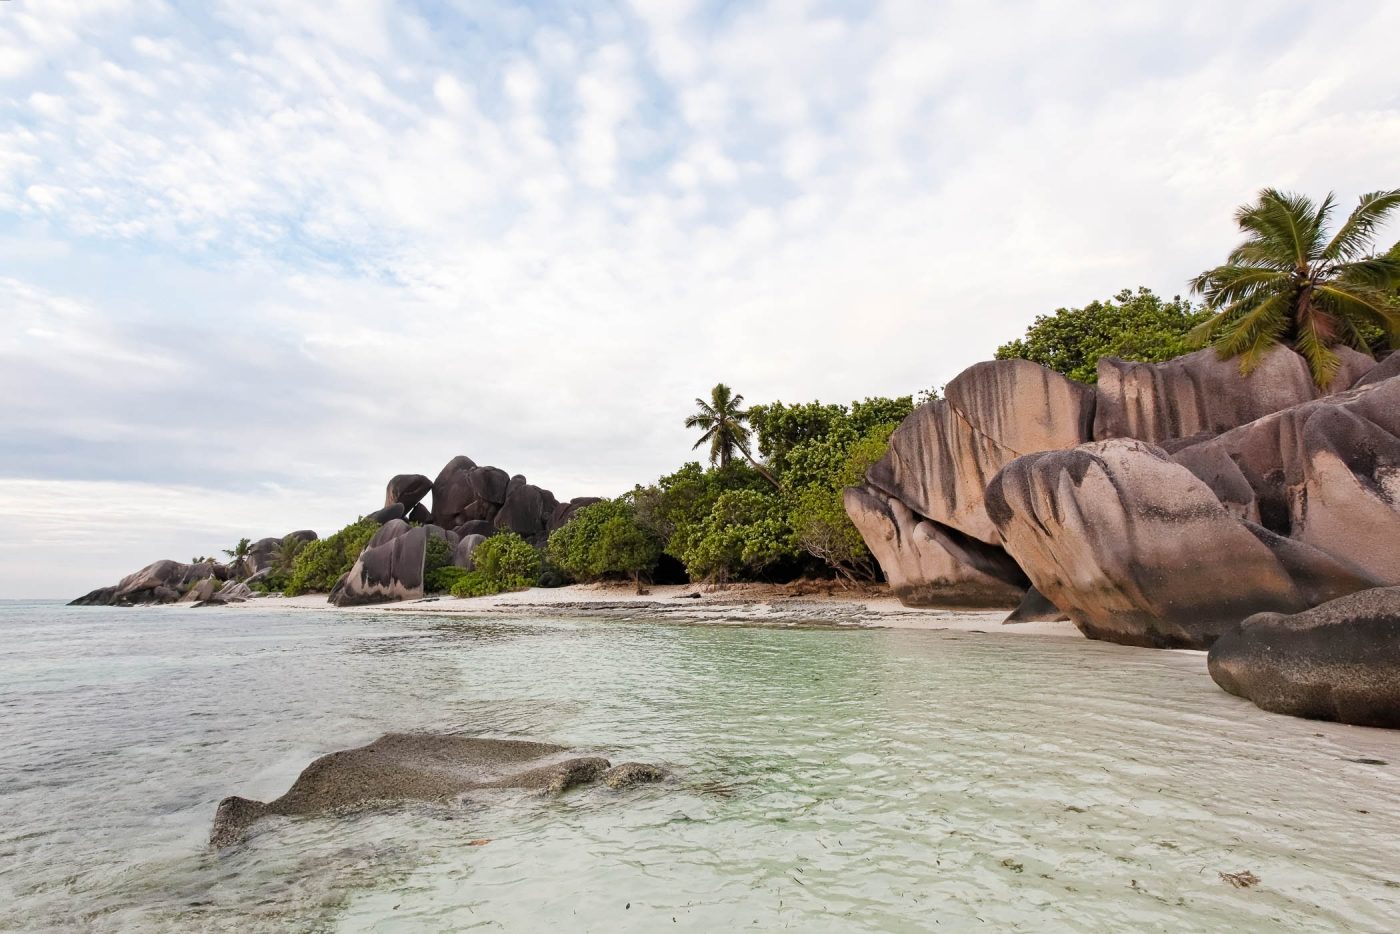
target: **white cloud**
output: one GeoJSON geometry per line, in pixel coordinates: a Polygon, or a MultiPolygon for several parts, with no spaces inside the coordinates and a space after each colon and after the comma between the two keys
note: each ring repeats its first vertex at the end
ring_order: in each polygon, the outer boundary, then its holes
{"type": "MultiPolygon", "coordinates": [[[[56,498],[96,482],[113,512],[146,510],[160,482],[207,493],[207,519],[184,512],[191,536],[332,526],[370,508],[390,473],[432,472],[458,452],[524,472],[565,496],[621,490],[688,457],[687,401],[721,378],[755,401],[910,392],[945,381],[1043,312],[1145,283],[1169,294],[1232,244],[1231,209],[1266,183],[1353,196],[1391,184],[1400,140],[1400,102],[1384,67],[1400,18],[1394,4],[1358,4],[1345,19],[1306,4],[1238,3],[1225,16],[1215,4],[1018,4],[887,2],[836,17],[832,5],[791,0],[740,6],[645,0],[626,17],[600,10],[548,18],[505,2],[420,11],[379,3],[293,4],[262,0],[219,5],[213,22],[195,23],[162,5],[58,4],[41,21],[18,5],[0,15],[0,205],[7,280],[0,289],[0,382],[12,404],[1,422],[0,516],[39,482],[56,498]],[[1313,38],[1324,21],[1337,56],[1317,56],[1313,38]]],[[[158,519],[124,541],[126,570],[165,552],[158,519]]],[[[21,581],[0,560],[0,595],[21,581]]]]}

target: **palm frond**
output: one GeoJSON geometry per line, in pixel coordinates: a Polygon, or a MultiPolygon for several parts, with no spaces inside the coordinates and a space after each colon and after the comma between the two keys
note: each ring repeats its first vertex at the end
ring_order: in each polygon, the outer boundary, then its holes
{"type": "Polygon", "coordinates": [[[1373,235],[1376,229],[1400,203],[1400,189],[1367,193],[1361,197],[1358,205],[1321,253],[1324,259],[1338,261],[1349,261],[1371,252],[1373,235]]]}
{"type": "Polygon", "coordinates": [[[1330,385],[1341,363],[1340,357],[1331,349],[1331,342],[1318,315],[1309,313],[1298,324],[1297,335],[1295,339],[1295,348],[1307,363],[1316,386],[1324,388],[1330,385]]]}

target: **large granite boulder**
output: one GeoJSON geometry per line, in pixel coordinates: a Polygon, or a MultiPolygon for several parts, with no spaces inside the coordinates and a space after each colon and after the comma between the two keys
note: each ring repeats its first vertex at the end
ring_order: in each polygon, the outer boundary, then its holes
{"type": "Polygon", "coordinates": [[[578,511],[587,506],[601,501],[600,497],[576,497],[568,502],[558,504],[549,519],[548,524],[548,529],[551,533],[564,525],[574,517],[578,511]]]}
{"type": "Polygon", "coordinates": [[[1369,370],[1352,384],[1351,388],[1358,388],[1400,376],[1400,352],[1393,352],[1369,370]]]}
{"type": "Polygon", "coordinates": [[[369,514],[364,518],[382,525],[397,520],[403,520],[409,512],[402,503],[393,503],[369,514]]]}
{"type": "Polygon", "coordinates": [[[475,569],[474,554],[478,547],[487,540],[487,536],[479,534],[471,534],[461,538],[454,550],[452,562],[454,566],[470,571],[475,569]]]}
{"type": "Polygon", "coordinates": [[[1012,555],[1040,593],[1065,612],[1085,635],[1127,645],[1206,649],[1222,632],[1252,613],[1269,610],[1295,612],[1307,605],[1281,561],[1267,545],[1225,510],[1207,485],[1157,447],[1140,441],[1115,440],[1031,455],[1013,461],[994,478],[987,491],[988,510],[1012,555]]]}
{"type": "Polygon", "coordinates": [[[547,500],[542,489],[531,484],[524,483],[511,488],[495,517],[494,522],[495,529],[509,529],[529,541],[535,542],[544,535],[547,523],[547,511],[552,514],[552,494],[547,500]]]}
{"type": "Polygon", "coordinates": [[[1262,613],[1225,632],[1210,649],[1208,665],[1211,676],[1224,691],[1249,699],[1262,709],[1288,715],[1367,726],[1400,728],[1400,586],[1361,591],[1293,615],[1262,613]]]}
{"type": "Polygon", "coordinates": [[[167,559],[155,562],[125,577],[117,585],[97,589],[71,602],[74,606],[132,606],[175,602],[186,597],[192,589],[206,581],[211,590],[216,589],[220,580],[218,572],[223,566],[210,561],[187,563],[167,559]]]}
{"type": "MultiPolygon", "coordinates": [[[[1160,363],[1134,363],[1107,356],[1098,361],[1097,403],[1093,424],[1093,439],[1130,438],[1156,443],[1193,436],[1218,434],[1280,410],[1312,400],[1323,394],[1314,384],[1305,361],[1291,349],[1280,346],[1266,354],[1258,368],[1244,377],[1237,359],[1222,359],[1213,347],[1160,363]]],[[[1342,367],[1327,392],[1348,387],[1375,365],[1373,359],[1341,346],[1342,367]]]]}
{"type": "Polygon", "coordinates": [[[467,520],[460,514],[471,504],[478,500],[471,481],[471,475],[478,465],[467,456],[456,456],[446,464],[433,482],[432,490],[433,504],[432,511],[434,523],[446,528],[453,528],[467,520]]]}
{"type": "Polygon", "coordinates": [[[844,493],[845,509],[886,576],[893,593],[908,606],[985,607],[1016,607],[1022,599],[1029,582],[1004,552],[918,517],[900,500],[861,488],[847,488],[844,493]]]}
{"type": "Polygon", "coordinates": [[[468,473],[468,481],[477,499],[499,506],[505,502],[510,476],[505,470],[492,466],[479,466],[468,473]]]}
{"type": "Polygon", "coordinates": [[[387,484],[384,506],[388,507],[397,503],[403,505],[406,510],[411,510],[420,503],[433,490],[433,481],[424,475],[416,474],[401,474],[393,477],[387,484]]]}
{"type": "Polygon", "coordinates": [[[1288,538],[1322,551],[1380,583],[1400,584],[1400,378],[1391,378],[1286,409],[1178,451],[1173,458],[1210,486],[1229,512],[1288,538]]]}
{"type": "MultiPolygon", "coordinates": [[[[391,806],[406,801],[451,804],[472,790],[520,788],[541,794],[558,795],[575,786],[597,780],[609,772],[610,762],[601,756],[573,756],[565,747],[544,743],[435,734],[390,733],[365,746],[326,755],[309,764],[285,795],[266,803],[235,796],[225,798],[218,806],[209,842],[216,848],[238,843],[252,825],[264,817],[336,814],[391,806]]],[[[647,768],[662,776],[661,769],[633,764],[633,769],[647,768]]]]}
{"type": "Polygon", "coordinates": [[[454,530],[461,540],[473,535],[479,535],[483,537],[488,537],[495,532],[495,525],[490,520],[472,520],[463,523],[454,530]]]}
{"type": "Polygon", "coordinates": [[[267,571],[273,566],[287,539],[292,539],[301,544],[317,540],[318,536],[314,530],[298,530],[279,537],[269,537],[258,540],[252,544],[242,563],[241,576],[248,577],[267,571]]]}
{"type": "Polygon", "coordinates": [[[1025,453],[1073,446],[1089,440],[1094,410],[1094,391],[1025,359],[980,363],[963,372],[945,387],[945,398],[917,408],[892,435],[888,453],[867,472],[868,486],[904,503],[919,516],[953,528],[989,544],[1000,544],[999,534],[985,512],[984,494],[988,482],[1003,466],[1025,453]]]}
{"type": "Polygon", "coordinates": [[[411,527],[402,520],[392,520],[377,531],[351,569],[334,587],[328,601],[337,606],[353,606],[420,598],[424,595],[424,569],[429,531],[424,527],[411,527]]]}

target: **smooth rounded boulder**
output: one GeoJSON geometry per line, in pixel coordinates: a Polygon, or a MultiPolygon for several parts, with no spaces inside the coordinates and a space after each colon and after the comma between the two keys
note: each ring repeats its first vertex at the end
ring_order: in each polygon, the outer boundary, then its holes
{"type": "MultiPolygon", "coordinates": [[[[955,550],[949,547],[950,532],[918,518],[904,502],[863,488],[847,488],[844,492],[844,508],[887,577],[892,592],[906,606],[933,606],[979,608],[1011,608],[1021,602],[1029,581],[1003,553],[999,565],[969,559],[967,547],[955,550]]],[[[984,552],[1000,550],[977,543],[984,552]]],[[[972,546],[973,540],[964,537],[964,546],[972,546]]]]}
{"type": "Polygon", "coordinates": [[[1205,649],[1225,630],[1254,613],[1268,610],[1295,612],[1308,605],[1271,549],[1225,510],[1207,485],[1152,444],[1121,439],[1026,456],[1013,461],[994,478],[987,491],[987,507],[1010,552],[1040,594],[1066,613],[1087,637],[1136,646],[1205,649]]]}
{"type": "Polygon", "coordinates": [[[1400,728],[1400,586],[1360,591],[1292,615],[1257,613],[1220,637],[1211,648],[1207,660],[1211,676],[1224,691],[1248,699],[1262,709],[1292,716],[1376,727],[1400,728]]]}
{"type": "Polygon", "coordinates": [[[412,510],[432,491],[433,481],[421,474],[402,474],[393,477],[387,484],[384,504],[385,508],[400,502],[407,510],[412,510]]]}
{"type": "MultiPolygon", "coordinates": [[[[520,789],[555,795],[605,776],[611,764],[602,756],[571,756],[565,747],[547,743],[438,734],[390,733],[365,746],[329,754],[312,761],[283,796],[266,803],[236,796],[225,798],[218,806],[209,840],[217,849],[239,842],[254,823],[266,817],[336,814],[389,806],[408,801],[448,804],[470,791],[493,789],[520,789]]],[[[659,780],[662,770],[634,762],[629,770],[637,781],[659,780]],[[643,772],[646,768],[658,773],[655,778],[643,772]]]]}

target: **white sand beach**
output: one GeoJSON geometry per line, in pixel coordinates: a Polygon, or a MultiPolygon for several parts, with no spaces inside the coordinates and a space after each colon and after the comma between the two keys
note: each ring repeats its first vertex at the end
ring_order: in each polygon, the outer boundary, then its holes
{"type": "Polygon", "coordinates": [[[283,597],[274,595],[230,606],[263,610],[276,608],[330,610],[344,612],[431,613],[474,617],[499,616],[532,617],[552,616],[589,617],[657,622],[786,626],[815,626],[941,630],[1006,635],[1033,635],[1081,639],[1081,632],[1069,621],[1002,624],[1010,610],[962,610],[905,607],[892,595],[878,591],[854,592],[758,584],[734,584],[716,588],[693,585],[656,585],[640,596],[629,584],[578,584],[557,588],[539,588],[478,598],[431,597],[398,603],[346,608],[331,607],[323,594],[283,597]]]}

